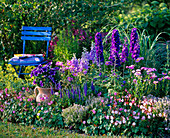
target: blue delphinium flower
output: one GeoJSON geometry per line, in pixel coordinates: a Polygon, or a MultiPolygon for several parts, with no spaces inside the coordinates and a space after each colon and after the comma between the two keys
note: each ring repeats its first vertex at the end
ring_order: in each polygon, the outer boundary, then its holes
{"type": "Polygon", "coordinates": [[[79,95],[79,100],[81,100],[81,94],[80,89],[78,89],[79,95]]]}
{"type": "Polygon", "coordinates": [[[120,45],[119,47],[120,43],[119,34],[118,30],[114,29],[112,33],[111,43],[110,50],[110,55],[109,59],[111,60],[112,64],[115,64],[116,62],[116,66],[120,66],[120,60],[119,55],[120,45]]]}
{"type": "Polygon", "coordinates": [[[137,43],[138,39],[137,29],[135,28],[133,28],[131,32],[130,45],[130,53],[132,53],[134,49],[135,44],[137,43]]]}
{"type": "Polygon", "coordinates": [[[87,95],[87,81],[84,85],[84,93],[86,97],[87,95]]]}
{"type": "Polygon", "coordinates": [[[91,83],[91,87],[92,91],[95,91],[95,86],[93,84],[93,80],[91,83]]]}
{"type": "Polygon", "coordinates": [[[97,61],[99,63],[104,63],[103,49],[102,40],[102,36],[98,31],[95,36],[95,46],[97,61]]]}
{"type": "Polygon", "coordinates": [[[128,49],[127,45],[128,47],[127,38],[123,39],[125,40],[123,46],[121,57],[121,62],[126,62],[128,59],[127,60],[128,56],[128,49]]]}
{"type": "Polygon", "coordinates": [[[140,51],[140,46],[138,42],[139,41],[137,41],[132,52],[132,55],[131,55],[134,60],[135,58],[135,60],[139,57],[140,51]]]}

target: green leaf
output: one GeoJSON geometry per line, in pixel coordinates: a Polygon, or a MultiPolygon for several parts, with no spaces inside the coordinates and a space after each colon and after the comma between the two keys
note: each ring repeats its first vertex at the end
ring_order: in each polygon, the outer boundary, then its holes
{"type": "Polygon", "coordinates": [[[89,125],[91,123],[91,119],[88,119],[87,122],[89,125]]]}

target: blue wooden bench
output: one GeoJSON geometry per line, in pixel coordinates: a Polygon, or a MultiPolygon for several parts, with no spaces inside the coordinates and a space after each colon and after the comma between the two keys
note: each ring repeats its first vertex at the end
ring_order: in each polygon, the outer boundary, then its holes
{"type": "Polygon", "coordinates": [[[14,57],[10,59],[9,64],[11,64],[14,68],[19,78],[21,74],[23,75],[27,75],[31,73],[22,73],[22,67],[25,66],[37,66],[41,64],[46,64],[47,62],[43,57],[38,55],[36,56],[29,56],[26,54],[25,53],[25,48],[26,40],[37,41],[47,41],[46,58],[48,57],[48,50],[49,42],[51,39],[51,35],[52,27],[32,27],[24,26],[23,25],[21,34],[22,32],[21,40],[23,40],[23,52],[22,56],[14,57]],[[19,66],[19,70],[16,69],[16,66],[19,66]]]}

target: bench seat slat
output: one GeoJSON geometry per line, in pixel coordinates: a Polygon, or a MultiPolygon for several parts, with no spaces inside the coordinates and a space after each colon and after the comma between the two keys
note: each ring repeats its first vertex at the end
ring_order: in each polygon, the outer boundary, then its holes
{"type": "Polygon", "coordinates": [[[32,27],[24,26],[23,25],[22,30],[41,30],[52,31],[52,28],[50,27],[32,27]]]}
{"type": "Polygon", "coordinates": [[[42,41],[50,41],[51,39],[51,37],[31,37],[25,36],[21,36],[21,39],[24,40],[29,40],[42,41]]]}
{"type": "Polygon", "coordinates": [[[43,35],[41,36],[46,35],[50,36],[51,34],[51,32],[36,32],[26,31],[22,31],[22,35],[43,35]]]}

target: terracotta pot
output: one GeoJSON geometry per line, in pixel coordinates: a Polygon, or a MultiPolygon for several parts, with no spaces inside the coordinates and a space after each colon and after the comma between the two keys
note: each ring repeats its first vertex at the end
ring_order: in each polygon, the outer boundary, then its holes
{"type": "MultiPolygon", "coordinates": [[[[36,98],[36,102],[42,102],[42,101],[46,103],[50,101],[51,99],[51,88],[44,88],[36,87],[34,90],[34,91],[36,98]],[[43,99],[45,100],[40,99],[43,97],[48,97],[43,99]],[[37,96],[37,88],[39,92],[37,96]]],[[[55,92],[55,89],[52,90],[55,92]]]]}

